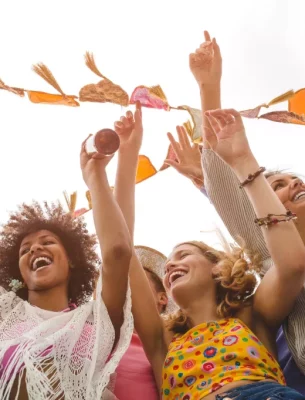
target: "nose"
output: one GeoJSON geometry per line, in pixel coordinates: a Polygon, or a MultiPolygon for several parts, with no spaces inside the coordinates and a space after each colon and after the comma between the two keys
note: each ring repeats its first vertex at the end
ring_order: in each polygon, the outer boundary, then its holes
{"type": "Polygon", "coordinates": [[[299,178],[295,178],[295,180],[294,178],[290,184],[290,187],[293,189],[297,188],[299,186],[303,185],[303,181],[299,178]]]}
{"type": "Polygon", "coordinates": [[[178,263],[171,260],[169,260],[166,265],[165,269],[166,273],[169,273],[172,269],[176,267],[177,264],[178,263]]]}
{"type": "Polygon", "coordinates": [[[34,245],[33,243],[30,249],[30,253],[33,254],[40,250],[44,250],[43,249],[42,245],[38,243],[34,243],[34,245]]]}

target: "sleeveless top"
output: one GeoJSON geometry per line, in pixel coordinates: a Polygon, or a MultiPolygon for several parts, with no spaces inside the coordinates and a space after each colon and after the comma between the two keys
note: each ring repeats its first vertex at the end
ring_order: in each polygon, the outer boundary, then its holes
{"type": "Polygon", "coordinates": [[[214,322],[203,323],[191,329],[183,335],[175,335],[169,347],[167,357],[164,364],[162,382],[162,399],[166,400],[177,399],[201,399],[231,382],[245,380],[259,381],[267,379],[271,379],[285,386],[285,379],[278,363],[261,342],[241,320],[233,318],[229,318],[214,322]]]}
{"type": "Polygon", "coordinates": [[[114,393],[119,400],[133,400],[137,399],[154,400],[158,400],[160,397],[159,392],[154,377],[152,368],[146,356],[141,342],[137,334],[134,332],[129,348],[122,358],[116,370],[115,386],[114,393]]]}
{"type": "MultiPolygon", "coordinates": [[[[18,345],[13,345],[5,352],[2,360],[0,363],[0,377],[2,377],[3,371],[4,371],[9,368],[10,361],[15,352],[18,347],[18,345]]],[[[70,303],[68,308],[67,308],[60,312],[68,312],[73,310],[77,308],[76,304],[72,303],[70,303]]],[[[40,354],[41,356],[49,354],[53,346],[49,346],[40,354]]],[[[15,371],[15,368],[13,367],[7,379],[10,379],[15,371]]],[[[22,364],[18,367],[16,372],[19,373],[22,368],[24,365],[24,363],[20,363],[22,364]]]]}

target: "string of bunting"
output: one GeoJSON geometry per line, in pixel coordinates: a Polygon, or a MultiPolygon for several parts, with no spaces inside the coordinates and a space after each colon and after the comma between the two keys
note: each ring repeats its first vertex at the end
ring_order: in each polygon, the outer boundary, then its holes
{"type": "MultiPolygon", "coordinates": [[[[113,103],[124,107],[135,104],[138,102],[144,107],[169,111],[173,109],[187,111],[190,118],[183,124],[192,142],[201,144],[201,140],[202,121],[201,110],[184,105],[174,107],[170,105],[165,94],[159,85],[150,87],[142,85],[136,87],[133,91],[130,97],[126,91],[101,73],[96,64],[94,57],[92,53],[86,52],[85,57],[85,65],[97,76],[102,79],[95,83],[91,83],[81,88],[78,96],[74,95],[67,95],[63,90],[48,67],[43,62],[32,66],[33,71],[54,88],[57,93],[48,93],[39,91],[35,91],[9,86],[0,79],[0,89],[22,97],[26,95],[31,102],[36,104],[63,105],[71,107],[79,107],[81,102],[113,103]]],[[[255,119],[264,119],[276,122],[305,125],[305,87],[297,91],[291,90],[273,99],[267,103],[260,104],[254,108],[241,111],[240,112],[243,117],[255,119]],[[263,110],[284,102],[288,102],[284,109],[279,111],[261,112],[263,110]]],[[[165,163],[157,170],[148,157],[140,154],[136,179],[137,184],[170,167],[165,163]]],[[[77,197],[76,192],[69,196],[65,192],[65,198],[71,213],[76,216],[80,216],[91,209],[90,193],[86,193],[89,209],[75,210],[77,197]]],[[[166,159],[176,160],[175,154],[170,145],[167,152],[166,159]]]]}

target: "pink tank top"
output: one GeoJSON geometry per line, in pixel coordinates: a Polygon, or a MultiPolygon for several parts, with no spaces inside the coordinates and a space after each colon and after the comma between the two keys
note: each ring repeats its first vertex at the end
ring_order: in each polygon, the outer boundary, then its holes
{"type": "Polygon", "coordinates": [[[154,400],[158,400],[160,397],[155,381],[152,369],[143,349],[142,344],[137,334],[134,333],[130,345],[128,349],[122,358],[116,370],[116,377],[114,393],[119,400],[133,400],[137,399],[154,400]]]}

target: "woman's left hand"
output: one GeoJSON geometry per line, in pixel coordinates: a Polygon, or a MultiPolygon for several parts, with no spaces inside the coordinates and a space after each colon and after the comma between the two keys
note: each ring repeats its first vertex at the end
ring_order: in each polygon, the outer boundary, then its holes
{"type": "MultiPolygon", "coordinates": [[[[86,142],[87,138],[82,144],[80,156],[80,164],[84,181],[90,190],[93,184],[98,181],[102,176],[106,174],[105,170],[106,167],[113,157],[114,156],[106,156],[99,153],[88,154],[85,147],[86,142]]],[[[91,135],[87,136],[90,137],[91,135]]]]}
{"type": "Polygon", "coordinates": [[[203,140],[208,142],[209,145],[212,150],[229,165],[234,169],[234,167],[243,163],[253,157],[246,135],[245,130],[241,116],[235,109],[228,109],[224,110],[220,109],[208,111],[205,114],[209,122],[211,128],[207,127],[204,127],[203,132],[203,140]]]}

